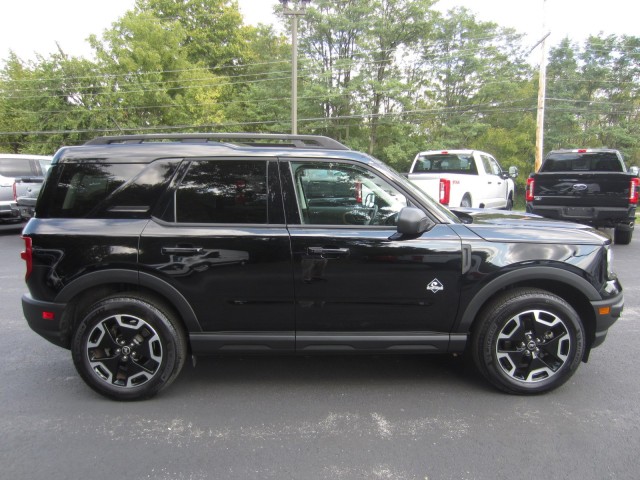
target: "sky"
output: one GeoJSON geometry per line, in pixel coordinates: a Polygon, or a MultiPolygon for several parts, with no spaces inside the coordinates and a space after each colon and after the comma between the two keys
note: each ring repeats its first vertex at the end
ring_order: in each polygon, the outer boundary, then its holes
{"type": "MultiPolygon", "coordinates": [[[[37,53],[46,56],[57,51],[56,41],[65,53],[74,56],[91,57],[92,53],[86,40],[91,33],[101,36],[102,32],[134,5],[134,0],[4,0],[0,22],[0,59],[6,59],[11,49],[22,59],[33,60],[37,53]]],[[[480,20],[493,21],[504,27],[513,27],[519,32],[527,35],[526,40],[533,46],[546,32],[550,31],[549,44],[557,44],[565,35],[579,43],[589,35],[598,33],[640,36],[640,27],[638,23],[640,5],[630,0],[440,0],[436,6],[443,11],[456,6],[464,6],[473,11],[480,20]]],[[[252,24],[277,22],[271,12],[278,0],[238,0],[246,22],[252,24]]]]}

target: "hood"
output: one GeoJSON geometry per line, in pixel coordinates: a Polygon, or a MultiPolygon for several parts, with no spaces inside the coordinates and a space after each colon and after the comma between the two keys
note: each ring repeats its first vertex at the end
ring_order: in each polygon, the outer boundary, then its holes
{"type": "Polygon", "coordinates": [[[494,209],[481,209],[453,208],[451,210],[467,228],[486,240],[494,241],[550,243],[597,244],[610,243],[611,241],[608,235],[589,226],[577,223],[549,219],[534,214],[494,209]]]}

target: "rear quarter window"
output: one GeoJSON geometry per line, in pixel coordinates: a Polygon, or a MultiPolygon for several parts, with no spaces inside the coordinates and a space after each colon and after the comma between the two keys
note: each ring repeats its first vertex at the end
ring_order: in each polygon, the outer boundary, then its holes
{"type": "Polygon", "coordinates": [[[37,217],[70,218],[149,218],[154,205],[163,190],[169,182],[177,167],[179,160],[163,160],[147,164],[71,163],[54,165],[45,184],[43,194],[36,208],[37,217]]]}

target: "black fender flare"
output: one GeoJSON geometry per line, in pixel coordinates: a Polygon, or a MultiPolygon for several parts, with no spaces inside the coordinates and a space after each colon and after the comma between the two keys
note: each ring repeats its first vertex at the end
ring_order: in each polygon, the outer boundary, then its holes
{"type": "Polygon", "coordinates": [[[56,303],[67,303],[86,290],[103,285],[118,283],[128,283],[140,286],[152,291],[169,301],[171,305],[175,307],[184,322],[188,332],[201,332],[202,330],[195,313],[189,303],[177,289],[165,281],[155,276],[134,270],[122,269],[98,270],[84,275],[76,279],[64,287],[55,298],[56,303]]]}
{"type": "Polygon", "coordinates": [[[466,333],[470,331],[472,324],[481,308],[485,305],[485,303],[499,291],[513,284],[525,281],[535,281],[539,280],[548,281],[554,281],[566,284],[578,290],[590,301],[598,301],[603,299],[594,286],[586,280],[578,275],[569,271],[553,267],[539,266],[534,267],[526,267],[506,273],[496,278],[489,282],[477,293],[458,317],[457,328],[454,328],[454,333],[466,333]]]}

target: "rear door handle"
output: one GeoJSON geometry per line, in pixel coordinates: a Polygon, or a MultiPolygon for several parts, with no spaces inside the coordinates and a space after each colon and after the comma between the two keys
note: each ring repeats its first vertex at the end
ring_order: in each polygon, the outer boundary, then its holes
{"type": "Polygon", "coordinates": [[[337,257],[340,256],[347,256],[351,253],[348,248],[335,248],[313,247],[309,247],[307,252],[311,255],[328,255],[337,257]]]}
{"type": "Polygon", "coordinates": [[[166,255],[167,254],[194,255],[200,254],[205,250],[201,247],[161,247],[161,253],[166,255]]]}

